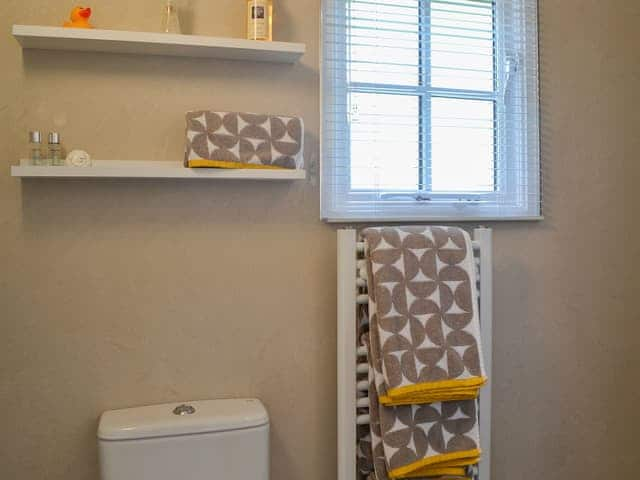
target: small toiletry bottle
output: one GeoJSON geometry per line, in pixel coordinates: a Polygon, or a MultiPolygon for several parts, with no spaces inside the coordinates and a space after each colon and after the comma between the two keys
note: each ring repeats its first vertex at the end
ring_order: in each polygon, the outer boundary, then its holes
{"type": "Polygon", "coordinates": [[[41,135],[40,131],[29,131],[29,159],[32,165],[41,166],[48,164],[46,152],[44,150],[41,141],[41,135]]]}
{"type": "Polygon", "coordinates": [[[164,33],[181,34],[181,29],[178,13],[178,9],[176,5],[176,0],[165,0],[165,5],[163,15],[162,32],[164,33]]]}
{"type": "Polygon", "coordinates": [[[257,40],[272,41],[273,6],[272,0],[247,0],[247,38],[251,40],[257,40]]]}
{"type": "Polygon", "coordinates": [[[56,132],[50,132],[48,139],[48,158],[53,166],[65,166],[65,159],[62,154],[62,149],[60,143],[60,135],[56,132]]]}

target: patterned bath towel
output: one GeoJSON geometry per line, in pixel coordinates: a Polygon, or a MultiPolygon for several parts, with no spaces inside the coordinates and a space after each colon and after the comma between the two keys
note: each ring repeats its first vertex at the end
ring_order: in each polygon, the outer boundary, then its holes
{"type": "Polygon", "coordinates": [[[382,405],[403,405],[473,399],[477,397],[480,387],[486,382],[480,346],[480,334],[475,267],[471,239],[463,229],[450,227],[377,227],[364,230],[365,247],[368,275],[369,308],[372,361],[380,360],[381,369],[376,373],[376,391],[382,405]]]}
{"type": "Polygon", "coordinates": [[[371,442],[375,474],[381,480],[403,478],[427,478],[444,476],[467,477],[467,467],[479,463],[480,457],[477,406],[477,400],[467,400],[415,405],[385,406],[378,403],[374,380],[372,379],[369,392],[370,400],[370,410],[371,442]]]}
{"type": "MultiPolygon", "coordinates": [[[[423,477],[420,479],[415,480],[472,480],[472,478],[468,476],[458,476],[446,475],[448,476],[427,477],[423,477]]],[[[384,480],[378,477],[374,472],[366,477],[369,480],[384,480]]]]}
{"type": "Polygon", "coordinates": [[[302,118],[259,114],[205,111],[193,111],[186,114],[187,125],[186,134],[185,166],[194,168],[203,167],[226,168],[281,169],[290,169],[303,168],[303,140],[304,128],[302,118]]]}
{"type": "MultiPolygon", "coordinates": [[[[370,338],[363,341],[368,347],[369,369],[369,406],[370,428],[368,440],[370,444],[374,472],[377,480],[384,480],[400,478],[441,479],[469,479],[468,467],[479,463],[480,457],[477,405],[477,400],[466,400],[412,405],[386,406],[379,403],[378,381],[384,382],[382,371],[382,360],[371,351],[375,348],[375,332],[377,327],[373,323],[370,327],[370,338]]],[[[365,448],[366,442],[360,441],[360,449],[365,448]]],[[[376,321],[375,311],[372,320],[376,321]]]]}

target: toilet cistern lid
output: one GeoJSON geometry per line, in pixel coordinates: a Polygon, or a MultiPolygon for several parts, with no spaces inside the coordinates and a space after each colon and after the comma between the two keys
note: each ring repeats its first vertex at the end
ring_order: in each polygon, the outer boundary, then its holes
{"type": "Polygon", "coordinates": [[[126,440],[227,431],[257,427],[268,424],[269,420],[266,409],[258,399],[222,399],[218,400],[190,401],[123,409],[104,412],[101,416],[98,431],[98,438],[102,440],[126,440]]]}

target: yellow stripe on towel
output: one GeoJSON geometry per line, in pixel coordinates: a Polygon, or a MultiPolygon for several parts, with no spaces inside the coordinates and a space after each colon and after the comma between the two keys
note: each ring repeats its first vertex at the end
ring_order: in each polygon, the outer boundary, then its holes
{"type": "Polygon", "coordinates": [[[439,473],[433,473],[445,468],[475,465],[480,461],[481,449],[474,449],[472,450],[448,453],[422,459],[402,467],[397,468],[389,471],[388,474],[391,479],[408,478],[417,476],[422,477],[437,476],[439,473]]]}
{"type": "Polygon", "coordinates": [[[258,169],[281,170],[287,170],[287,168],[273,165],[262,165],[245,163],[232,161],[220,160],[196,159],[192,159],[187,162],[189,168],[211,168],[234,169],[258,169]]]}
{"type": "Polygon", "coordinates": [[[472,377],[474,378],[445,380],[436,382],[430,382],[389,389],[385,395],[379,397],[380,403],[387,406],[396,405],[402,405],[422,403],[432,403],[442,401],[448,401],[463,400],[477,398],[480,389],[487,381],[487,377],[472,377]]]}
{"type": "MultiPolygon", "coordinates": [[[[434,468],[430,470],[430,477],[445,477],[466,478],[466,467],[443,467],[441,468],[434,468]]],[[[405,475],[404,478],[422,478],[426,477],[420,472],[417,473],[405,475]]]]}

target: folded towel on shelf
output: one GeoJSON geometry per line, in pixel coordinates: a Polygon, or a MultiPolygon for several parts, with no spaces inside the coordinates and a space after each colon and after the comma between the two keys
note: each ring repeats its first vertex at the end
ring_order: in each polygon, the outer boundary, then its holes
{"type": "Polygon", "coordinates": [[[368,277],[369,310],[372,362],[380,361],[380,367],[375,384],[379,402],[383,405],[403,405],[473,399],[477,397],[479,389],[486,381],[481,352],[475,264],[471,239],[464,230],[452,227],[376,227],[363,230],[368,277]]]}
{"type": "Polygon", "coordinates": [[[186,117],[187,128],[186,132],[185,167],[197,168],[208,167],[218,168],[295,169],[303,167],[303,148],[304,126],[301,118],[295,117],[248,113],[204,111],[205,110],[187,112],[186,117]]]}

